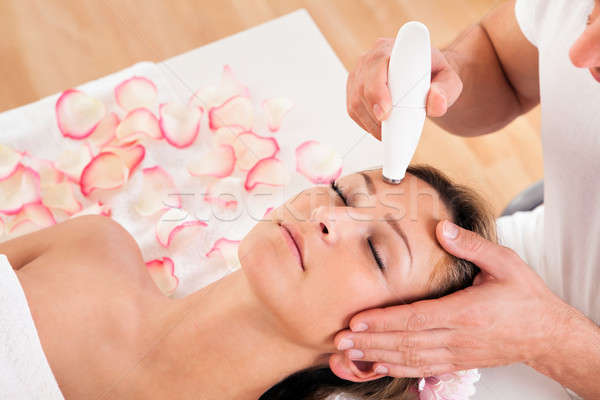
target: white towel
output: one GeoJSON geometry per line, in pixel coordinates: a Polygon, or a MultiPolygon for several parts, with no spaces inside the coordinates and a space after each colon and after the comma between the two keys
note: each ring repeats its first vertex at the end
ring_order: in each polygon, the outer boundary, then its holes
{"type": "MultiPolygon", "coordinates": [[[[169,257],[175,262],[175,273],[180,282],[175,297],[182,297],[220,278],[225,272],[215,264],[210,266],[204,264],[205,256],[215,240],[222,236],[232,239],[240,239],[250,227],[239,224],[233,228],[246,229],[242,233],[228,227],[238,221],[220,224],[211,223],[205,234],[192,244],[183,248],[166,250],[158,243],[154,234],[157,216],[141,218],[133,206],[138,200],[144,175],[138,170],[123,189],[108,193],[106,198],[100,197],[91,200],[82,196],[79,190],[75,190],[75,196],[86,208],[100,199],[112,209],[112,218],[121,224],[136,240],[142,251],[145,261],[169,257]]],[[[55,161],[65,149],[84,146],[81,142],[63,137],[56,125],[55,104],[60,92],[30,104],[0,114],[0,143],[21,151],[27,151],[31,156],[55,161]]],[[[198,184],[199,180],[188,173],[185,167],[204,148],[201,139],[187,149],[177,149],[163,141],[145,142],[146,152],[145,157],[138,169],[160,165],[171,175],[179,191],[186,194],[182,200],[186,210],[207,209],[200,196],[204,191],[204,186],[198,184]]],[[[142,76],[154,81],[159,91],[158,103],[175,101],[185,104],[189,98],[179,98],[174,93],[164,69],[151,62],[141,62],[125,69],[82,85],[77,88],[104,102],[109,111],[116,112],[123,119],[125,112],[119,109],[114,99],[114,87],[131,76],[142,76]]],[[[204,116],[202,136],[210,135],[206,116],[204,116]]],[[[68,218],[62,213],[53,211],[58,223],[68,218]]],[[[9,237],[0,235],[0,241],[9,237]]],[[[219,75],[213,82],[218,83],[219,75]]]]}
{"type": "Polygon", "coordinates": [[[18,400],[37,399],[52,400],[56,399],[65,400],[54,377],[42,348],[23,289],[15,272],[5,255],[0,254],[0,399],[7,400],[18,400]]]}

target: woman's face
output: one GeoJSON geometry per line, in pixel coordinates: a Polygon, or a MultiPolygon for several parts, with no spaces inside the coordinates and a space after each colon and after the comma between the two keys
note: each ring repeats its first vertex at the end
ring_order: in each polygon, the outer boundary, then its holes
{"type": "Polygon", "coordinates": [[[338,179],[336,183],[347,203],[329,186],[319,186],[303,191],[260,221],[244,239],[239,247],[239,255],[244,273],[257,297],[274,316],[288,337],[300,344],[330,352],[333,348],[333,335],[340,330],[346,328],[352,316],[362,310],[423,297],[429,293],[430,278],[434,269],[445,263],[445,254],[435,238],[435,228],[438,221],[449,216],[436,191],[426,183],[409,174],[398,186],[384,183],[379,169],[349,175],[338,179]],[[374,251],[376,251],[383,266],[379,266],[374,251]]]}

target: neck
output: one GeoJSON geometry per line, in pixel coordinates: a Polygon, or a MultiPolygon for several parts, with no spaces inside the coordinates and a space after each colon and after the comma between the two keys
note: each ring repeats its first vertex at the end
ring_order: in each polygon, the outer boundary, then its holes
{"type": "Polygon", "coordinates": [[[148,367],[161,379],[167,379],[169,388],[177,388],[183,398],[190,394],[201,395],[201,399],[257,399],[263,392],[292,373],[311,366],[326,365],[327,358],[319,350],[295,343],[288,339],[273,317],[261,304],[252,292],[242,270],[239,270],[182,299],[173,300],[172,314],[182,317],[175,320],[180,321],[156,350],[148,367]]]}

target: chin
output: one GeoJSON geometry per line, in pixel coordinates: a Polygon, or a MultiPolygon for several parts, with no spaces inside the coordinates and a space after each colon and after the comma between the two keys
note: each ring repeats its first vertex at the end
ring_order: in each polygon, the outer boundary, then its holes
{"type": "Polygon", "coordinates": [[[279,231],[279,226],[274,222],[261,221],[247,234],[241,242],[238,251],[241,267],[245,274],[252,288],[261,300],[271,302],[270,298],[275,298],[281,296],[284,289],[288,288],[291,276],[285,273],[290,268],[284,268],[286,260],[282,254],[283,245],[285,245],[279,231]]]}
{"type": "Polygon", "coordinates": [[[240,244],[238,252],[242,269],[252,291],[266,311],[267,311],[278,321],[278,325],[284,332],[283,334],[297,342],[303,342],[308,337],[314,337],[302,331],[304,326],[310,325],[308,321],[301,322],[305,317],[302,311],[307,309],[303,304],[303,290],[308,283],[302,279],[302,272],[293,261],[277,223],[272,221],[261,221],[246,235],[240,244]]]}

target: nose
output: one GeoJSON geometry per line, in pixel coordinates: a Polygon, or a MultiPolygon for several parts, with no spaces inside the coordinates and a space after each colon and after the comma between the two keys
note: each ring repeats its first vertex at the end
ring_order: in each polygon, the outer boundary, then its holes
{"type": "Polygon", "coordinates": [[[321,206],[314,209],[311,216],[311,220],[315,229],[317,229],[320,237],[326,244],[333,245],[350,239],[356,236],[361,236],[368,227],[368,217],[362,213],[347,207],[331,207],[321,206]]]}
{"type": "Polygon", "coordinates": [[[595,26],[600,24],[596,23],[588,28],[576,41],[571,47],[569,51],[569,56],[573,65],[579,68],[589,68],[600,67],[600,26],[595,26]]]}

